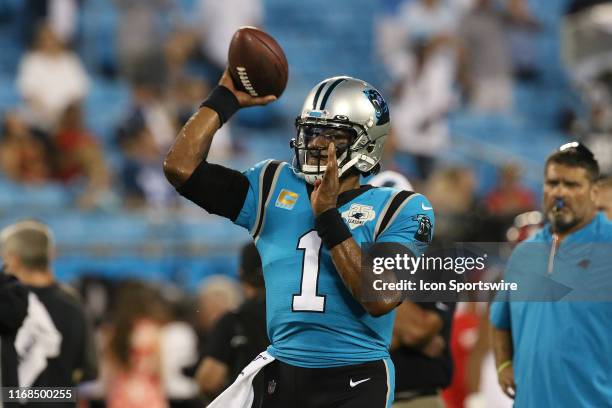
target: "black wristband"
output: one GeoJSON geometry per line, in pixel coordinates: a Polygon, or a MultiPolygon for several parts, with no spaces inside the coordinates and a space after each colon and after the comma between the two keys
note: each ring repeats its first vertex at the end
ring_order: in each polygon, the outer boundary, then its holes
{"type": "Polygon", "coordinates": [[[315,228],[319,236],[322,240],[325,246],[330,250],[334,247],[347,239],[352,237],[350,230],[344,221],[336,208],[332,208],[320,214],[315,220],[315,228]]]}
{"type": "Polygon", "coordinates": [[[207,107],[215,111],[219,116],[222,125],[228,121],[231,117],[240,107],[239,102],[233,93],[227,88],[221,85],[217,85],[211,92],[205,100],[201,103],[200,108],[207,107]]]}

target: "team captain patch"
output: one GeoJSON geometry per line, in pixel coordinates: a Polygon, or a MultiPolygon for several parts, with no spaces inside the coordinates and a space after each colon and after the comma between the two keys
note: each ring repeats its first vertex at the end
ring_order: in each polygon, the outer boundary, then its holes
{"type": "Polygon", "coordinates": [[[275,207],[291,210],[294,207],[299,197],[297,193],[284,189],[282,189],[276,201],[275,207]]]}
{"type": "Polygon", "coordinates": [[[347,222],[350,229],[354,229],[365,224],[365,223],[374,219],[375,217],[375,212],[372,206],[359,204],[352,204],[350,208],[346,211],[342,212],[341,217],[347,222]]]}

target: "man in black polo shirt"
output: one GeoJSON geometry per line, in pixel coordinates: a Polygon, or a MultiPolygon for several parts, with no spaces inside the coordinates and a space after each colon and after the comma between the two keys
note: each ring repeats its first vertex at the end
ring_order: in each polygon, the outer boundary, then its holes
{"type": "MultiPolygon", "coordinates": [[[[211,333],[206,346],[206,356],[201,363],[197,375],[197,379],[202,391],[210,396],[215,397],[261,352],[265,350],[269,344],[266,328],[265,292],[261,260],[257,248],[253,243],[249,243],[241,249],[239,278],[243,286],[246,300],[237,310],[225,314],[217,323],[211,333]]],[[[255,381],[260,381],[263,389],[263,376],[258,376],[255,381]]]]}
{"type": "MultiPolygon", "coordinates": [[[[46,225],[35,221],[22,221],[5,228],[0,234],[0,244],[6,272],[19,280],[27,290],[27,314],[10,340],[2,343],[2,372],[6,374],[8,382],[3,382],[2,386],[14,386],[36,388],[51,387],[72,388],[81,381],[95,378],[97,373],[95,353],[91,331],[85,316],[81,303],[75,293],[56,283],[50,264],[53,249],[52,234],[46,225]]],[[[44,407],[75,407],[75,403],[57,403],[45,402],[44,407]]]]}
{"type": "Polygon", "coordinates": [[[391,355],[396,371],[395,397],[394,408],[444,408],[444,404],[440,394],[441,389],[449,385],[452,377],[452,363],[449,345],[452,319],[456,304],[446,302],[424,303],[415,303],[405,300],[397,309],[397,314],[394,330],[394,340],[391,346],[391,355]]]}

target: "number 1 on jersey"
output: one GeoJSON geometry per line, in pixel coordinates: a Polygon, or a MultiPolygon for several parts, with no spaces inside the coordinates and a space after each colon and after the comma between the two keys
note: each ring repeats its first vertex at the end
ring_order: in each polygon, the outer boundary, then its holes
{"type": "Polygon", "coordinates": [[[301,279],[300,293],[293,296],[292,311],[324,312],[325,308],[325,296],[317,295],[319,271],[320,253],[322,242],[316,231],[312,230],[304,235],[299,239],[297,249],[303,250],[304,254],[301,279]]]}

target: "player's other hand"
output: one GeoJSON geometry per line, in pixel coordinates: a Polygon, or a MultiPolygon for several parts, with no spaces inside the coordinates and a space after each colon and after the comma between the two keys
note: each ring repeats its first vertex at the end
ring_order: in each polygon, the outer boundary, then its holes
{"type": "Polygon", "coordinates": [[[510,366],[504,368],[498,375],[498,381],[501,387],[503,392],[509,397],[513,399],[515,398],[516,390],[516,386],[514,378],[513,368],[511,364],[510,366]]]}
{"type": "Polygon", "coordinates": [[[260,105],[265,105],[274,101],[278,98],[274,95],[270,95],[258,97],[254,97],[243,91],[236,89],[230,74],[228,68],[226,68],[219,82],[219,84],[229,89],[236,97],[241,107],[255,106],[260,105]]]}
{"type": "Polygon", "coordinates": [[[311,203],[314,215],[317,216],[329,209],[336,207],[340,187],[338,173],[338,168],[335,145],[332,141],[328,146],[327,153],[327,161],[326,170],[322,179],[323,180],[315,180],[314,189],[311,196],[311,203]]]}

